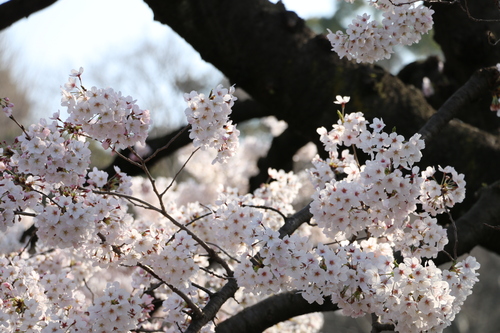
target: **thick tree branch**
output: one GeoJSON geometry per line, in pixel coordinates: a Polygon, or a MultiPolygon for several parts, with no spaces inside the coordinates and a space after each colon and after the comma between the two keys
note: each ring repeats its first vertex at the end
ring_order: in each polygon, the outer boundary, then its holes
{"type": "Polygon", "coordinates": [[[259,333],[272,326],[287,319],[304,314],[315,312],[334,311],[338,310],[337,304],[331,304],[331,300],[327,298],[323,304],[314,303],[310,304],[297,292],[286,292],[268,298],[252,306],[246,308],[239,313],[235,315],[218,325],[216,329],[217,333],[235,332],[242,333],[259,333]]]}
{"type": "Polygon", "coordinates": [[[12,0],[0,5],[0,31],[10,26],[21,19],[29,17],[30,15],[39,11],[55,3],[58,0],[12,0]]]}
{"type": "Polygon", "coordinates": [[[282,5],[274,5],[265,0],[242,0],[237,2],[226,0],[203,2],[194,0],[172,1],[145,0],[154,12],[155,20],[167,24],[189,42],[205,60],[212,63],[237,85],[241,87],[275,116],[286,121],[293,132],[312,142],[317,137],[316,128],[337,122],[336,107],[332,102],[337,94],[352,96],[354,110],[362,110],[370,116],[384,116],[392,114],[397,126],[403,128],[409,125],[408,131],[415,133],[433,112],[421,94],[417,94],[388,73],[375,66],[357,64],[341,59],[330,51],[331,47],[324,35],[315,35],[295,13],[286,11],[282,5]]]}
{"type": "Polygon", "coordinates": [[[308,223],[313,216],[310,210],[310,203],[302,209],[286,219],[285,223],[279,230],[279,237],[281,239],[287,235],[290,235],[304,223],[308,223]]]}
{"type": "Polygon", "coordinates": [[[466,106],[469,105],[479,98],[483,96],[485,92],[492,91],[499,76],[498,70],[494,67],[482,69],[475,72],[471,78],[447,100],[419,131],[423,139],[427,141],[431,139],[435,135],[466,106]]]}
{"type": "Polygon", "coordinates": [[[204,316],[193,321],[188,328],[184,333],[194,333],[198,332],[201,328],[214,318],[222,306],[229,298],[233,297],[238,288],[237,283],[235,279],[231,278],[218,292],[211,296],[209,301],[202,311],[204,316]]]}

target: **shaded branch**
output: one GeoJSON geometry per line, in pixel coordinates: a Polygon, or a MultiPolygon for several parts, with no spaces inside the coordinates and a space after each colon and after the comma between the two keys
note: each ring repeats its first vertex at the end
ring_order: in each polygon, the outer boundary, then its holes
{"type": "Polygon", "coordinates": [[[466,1],[462,0],[451,6],[443,2],[429,4],[435,12],[433,16],[434,22],[434,39],[440,46],[446,60],[444,64],[444,74],[458,86],[463,85],[477,69],[493,66],[497,63],[500,56],[500,49],[491,44],[491,35],[500,35],[500,13],[497,1],[486,0],[466,1]],[[473,21],[478,17],[482,21],[473,21]],[[464,11],[464,3],[468,9],[464,11]]]}
{"type": "Polygon", "coordinates": [[[246,308],[237,314],[219,324],[216,329],[216,333],[231,333],[235,332],[242,333],[259,333],[272,326],[278,323],[300,315],[316,312],[335,311],[339,309],[336,304],[332,304],[330,298],[326,298],[323,304],[314,303],[310,304],[302,297],[300,293],[291,291],[279,294],[268,298],[251,306],[246,308]]]}
{"type": "Polygon", "coordinates": [[[260,158],[257,163],[260,172],[256,175],[250,178],[249,182],[250,184],[250,192],[256,189],[263,183],[265,183],[268,177],[268,170],[270,165],[273,169],[291,171],[293,168],[293,157],[298,150],[309,142],[309,138],[302,136],[290,127],[288,127],[283,133],[272,140],[271,146],[266,156],[260,158]]]}
{"type": "Polygon", "coordinates": [[[473,102],[480,97],[487,91],[492,91],[495,83],[499,76],[499,73],[495,66],[490,68],[482,69],[475,72],[469,80],[449,98],[418,132],[422,137],[426,141],[430,139],[443,129],[443,127],[461,111],[464,107],[473,102]]]}
{"type": "Polygon", "coordinates": [[[310,211],[310,203],[308,205],[285,220],[285,224],[279,229],[279,238],[281,239],[287,235],[290,235],[304,223],[309,222],[313,215],[310,211]]]}
{"type": "Polygon", "coordinates": [[[10,26],[20,20],[24,18],[28,18],[30,15],[48,7],[58,1],[56,0],[12,0],[0,5],[0,31],[10,26]]]}
{"type": "Polygon", "coordinates": [[[371,333],[379,333],[385,331],[394,331],[395,326],[391,324],[382,324],[380,321],[380,317],[379,317],[373,313],[371,314],[372,320],[372,328],[371,333]]]}
{"type": "Polygon", "coordinates": [[[210,300],[207,304],[202,311],[204,316],[202,318],[198,319],[192,321],[188,328],[184,333],[195,333],[199,331],[202,327],[214,318],[222,306],[229,298],[233,297],[236,292],[238,288],[237,282],[234,278],[230,278],[223,288],[214,294],[210,295],[210,300]]]}

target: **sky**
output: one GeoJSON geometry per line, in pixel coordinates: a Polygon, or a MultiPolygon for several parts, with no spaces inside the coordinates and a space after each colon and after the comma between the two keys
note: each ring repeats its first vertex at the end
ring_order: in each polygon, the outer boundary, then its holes
{"type": "MultiPolygon", "coordinates": [[[[37,118],[49,116],[60,108],[60,86],[66,82],[70,70],[81,66],[85,68],[84,81],[85,86],[109,86],[135,97],[133,89],[139,94],[138,102],[141,107],[148,108],[156,106],[151,97],[151,88],[158,89],[157,95],[168,96],[167,109],[178,109],[177,114],[182,114],[184,106],[182,95],[168,87],[154,82],[146,89],[144,84],[137,86],[134,71],[127,67],[127,57],[133,57],[137,51],[146,42],[165,45],[167,40],[169,48],[165,51],[182,59],[182,65],[172,67],[187,68],[194,67],[215,85],[223,78],[211,65],[202,61],[199,55],[167,26],[154,22],[152,12],[142,0],[60,0],[53,5],[22,20],[0,33],[0,37],[4,44],[0,46],[5,52],[7,57],[13,60],[13,70],[16,80],[28,90],[30,99],[35,106],[37,118]],[[153,104],[141,106],[141,94],[143,102],[153,104]]],[[[332,15],[336,0],[284,0],[284,4],[290,10],[296,11],[303,18],[332,15]]],[[[169,120],[178,122],[180,118],[175,116],[169,120]]],[[[166,119],[155,119],[159,124],[166,119]]],[[[154,80],[158,83],[158,78],[149,78],[154,80]]]]}

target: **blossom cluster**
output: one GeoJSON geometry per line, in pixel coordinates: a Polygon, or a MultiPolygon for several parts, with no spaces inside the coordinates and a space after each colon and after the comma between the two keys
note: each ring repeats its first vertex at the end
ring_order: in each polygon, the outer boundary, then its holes
{"type": "Polygon", "coordinates": [[[132,295],[128,292],[120,287],[118,283],[109,283],[105,290],[105,294],[94,301],[95,305],[91,306],[88,310],[90,323],[87,327],[97,332],[101,331],[116,332],[126,332],[137,327],[137,323],[145,319],[145,314],[153,309],[151,305],[153,298],[145,293],[141,298],[136,295],[132,295]]]}
{"type": "MultiPolygon", "coordinates": [[[[278,229],[282,222],[282,217],[275,212],[256,209],[256,207],[267,207],[266,204],[275,203],[279,211],[291,211],[290,203],[298,192],[295,175],[270,169],[269,174],[273,181],[251,194],[239,195],[234,188],[221,188],[215,204],[205,207],[193,202],[183,205],[169,204],[168,209],[172,218],[185,225],[189,225],[189,229],[206,243],[210,245],[231,263],[242,254],[253,250],[261,241],[264,232],[278,229]]],[[[130,253],[140,251],[140,255],[135,254],[136,259],[150,267],[168,283],[175,284],[176,288],[180,289],[200,306],[207,303],[207,294],[201,293],[188,282],[193,282],[216,290],[222,288],[224,280],[205,275],[206,267],[210,267],[214,275],[223,276],[225,272],[221,268],[213,267],[194,240],[183,231],[177,231],[168,224],[165,218],[155,214],[141,216],[146,221],[137,226],[138,232],[133,232],[138,242],[132,244],[130,253]],[[155,229],[149,221],[157,221],[155,229]]],[[[184,299],[168,290],[157,294],[164,295],[164,320],[168,323],[177,323],[165,331],[174,333],[179,328],[186,329],[192,320],[186,313],[190,310],[184,299]]],[[[262,297],[239,291],[236,297],[238,301],[226,303],[217,316],[218,322],[226,319],[246,306],[251,305],[259,301],[262,297]]],[[[143,270],[134,276],[134,287],[139,288],[154,283],[154,277],[143,270]]],[[[318,328],[310,323],[302,328],[302,324],[289,322],[284,326],[298,332],[309,332],[311,325],[318,328]]],[[[148,196],[152,193],[151,184],[141,183],[136,187],[148,196]]],[[[168,182],[158,178],[160,185],[168,182]]],[[[205,327],[204,332],[211,332],[210,327],[205,327]]],[[[278,237],[275,230],[273,236],[278,237]]]]}
{"type": "Polygon", "coordinates": [[[84,295],[80,287],[81,282],[65,269],[62,271],[41,269],[46,263],[35,258],[3,257],[0,261],[0,294],[3,301],[0,304],[0,329],[7,332],[41,332],[45,333],[56,332],[111,332],[115,331],[126,332],[136,327],[138,323],[148,318],[148,313],[151,309],[152,298],[146,294],[141,296],[122,289],[117,282],[109,284],[105,287],[102,296],[94,300],[94,305],[86,304],[84,295]]]}
{"type": "Polygon", "coordinates": [[[332,50],[338,54],[340,58],[354,59],[358,62],[366,62],[371,63],[385,58],[388,59],[393,52],[394,45],[410,45],[419,41],[422,34],[427,33],[431,29],[433,24],[432,15],[435,12],[421,4],[408,3],[407,1],[394,1],[385,0],[381,1],[370,2],[371,5],[378,9],[383,11],[383,19],[381,23],[371,19],[369,14],[358,15],[347,28],[346,32],[338,31],[335,33],[329,30],[328,38],[332,45],[332,50]]]}
{"type": "Polygon", "coordinates": [[[245,292],[265,295],[292,289],[300,290],[304,298],[310,302],[322,303],[327,297],[343,309],[344,314],[355,317],[370,313],[378,315],[384,323],[394,324],[397,331],[412,332],[439,331],[450,324],[477,279],[479,265],[472,256],[455,265],[448,271],[442,271],[429,260],[425,265],[423,258],[434,258],[448,242],[446,233],[433,216],[445,211],[464,198],[464,179],[452,167],[438,168],[443,174],[443,181],[436,182],[433,167],[421,173],[414,164],[420,160],[424,144],[417,134],[408,140],[394,132],[389,134],[382,131],[385,125],[381,119],[375,119],[371,125],[360,112],[342,116],[330,132],[323,128],[317,129],[329,155],[326,161],[316,157],[310,173],[313,184],[317,185],[311,205],[312,220],[335,245],[311,244],[308,238],[293,234],[280,239],[274,230],[263,230],[258,238],[261,242],[239,257],[241,263],[234,272],[245,292]],[[358,150],[367,154],[367,160],[362,166],[354,152],[358,150]],[[404,259],[399,265],[395,260],[394,252],[400,252],[404,259]],[[419,205],[424,212],[416,212],[419,205]],[[459,269],[464,264],[469,270],[459,269]],[[346,149],[339,153],[342,146],[353,150],[346,149]]]}
{"type": "Polygon", "coordinates": [[[4,98],[0,98],[0,106],[5,114],[9,117],[12,116],[12,109],[14,106],[14,105],[7,96],[4,98]]]}
{"type": "Polygon", "coordinates": [[[261,248],[258,256],[253,256],[253,260],[259,260],[258,267],[246,258],[249,254],[241,256],[242,263],[235,272],[238,281],[246,292],[261,294],[273,294],[284,290],[299,289],[306,301],[323,303],[327,296],[332,303],[337,303],[345,315],[357,317],[370,313],[374,313],[381,317],[382,322],[394,324],[397,332],[422,332],[430,330],[439,331],[450,324],[477,279],[477,269],[479,265],[472,256],[455,265],[451,270],[442,271],[429,262],[425,266],[417,257],[407,257],[401,264],[396,264],[390,244],[378,242],[374,237],[360,242],[342,242],[335,248],[321,244],[315,247],[306,239],[293,235],[282,239],[274,237],[261,238],[268,242],[261,248]],[[469,268],[462,269],[463,265],[469,268]]]}
{"type": "Polygon", "coordinates": [[[73,70],[72,76],[62,89],[62,101],[61,105],[67,107],[67,111],[70,115],[66,122],[80,127],[89,136],[102,143],[104,148],[122,149],[139,144],[144,146],[148,132],[150,121],[149,110],[144,110],[140,109],[131,96],[122,96],[121,92],[115,92],[112,88],[100,89],[93,87],[89,90],[78,84],[75,77],[81,80],[81,76],[83,72],[83,67],[79,71],[73,70]]]}
{"type": "Polygon", "coordinates": [[[63,183],[68,186],[80,186],[85,180],[85,175],[90,163],[90,153],[89,144],[82,135],[73,135],[66,128],[61,128],[56,120],[47,122],[45,119],[41,119],[39,123],[31,125],[26,131],[25,135],[19,136],[15,145],[10,149],[13,154],[10,158],[10,165],[17,167],[17,172],[27,174],[32,174],[42,181],[55,184],[59,183],[63,183]]]}
{"type": "MultiPolygon", "coordinates": [[[[316,156],[313,164],[318,167],[310,170],[312,180],[316,184],[321,184],[313,197],[311,208],[315,220],[328,236],[338,241],[342,241],[365,231],[375,237],[388,237],[395,242],[407,234],[398,234],[399,230],[412,226],[411,216],[416,210],[419,203],[428,214],[433,216],[444,211],[465,198],[465,180],[451,167],[439,168],[445,175],[445,180],[439,183],[434,178],[434,169],[430,167],[419,175],[419,168],[413,165],[420,160],[424,143],[417,133],[407,141],[395,132],[389,134],[382,131],[385,125],[382,120],[375,118],[371,125],[359,112],[346,115],[328,132],[324,127],[317,130],[330,158],[325,161],[316,156]],[[338,149],[343,146],[357,148],[371,157],[361,166],[353,153],[346,149],[339,154],[338,149]]],[[[423,218],[434,226],[433,229],[426,229],[429,234],[442,232],[434,219],[423,218]]],[[[444,243],[436,249],[441,250],[444,243]]]]}
{"type": "Polygon", "coordinates": [[[194,146],[204,149],[211,147],[217,149],[218,153],[217,156],[212,163],[225,163],[227,159],[234,155],[238,147],[238,141],[239,131],[229,118],[232,111],[231,109],[237,99],[234,95],[234,86],[228,89],[218,85],[211,93],[208,97],[201,93],[194,91],[183,96],[188,105],[185,112],[188,122],[191,126],[190,133],[190,137],[193,141],[194,146]]]}

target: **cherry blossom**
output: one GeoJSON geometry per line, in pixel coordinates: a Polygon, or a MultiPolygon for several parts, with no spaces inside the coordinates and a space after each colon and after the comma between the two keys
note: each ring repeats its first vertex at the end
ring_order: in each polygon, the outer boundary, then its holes
{"type": "MultiPolygon", "coordinates": [[[[213,332],[217,323],[270,295],[295,289],[309,303],[331,301],[337,304],[345,315],[358,317],[371,312],[400,332],[439,331],[450,324],[477,281],[479,265],[472,256],[453,263],[447,271],[437,268],[432,261],[448,242],[447,235],[434,216],[448,212],[465,197],[465,177],[450,166],[420,170],[414,163],[420,162],[425,145],[418,133],[407,139],[395,132],[385,133],[383,119],[368,120],[362,112],[344,113],[350,98],[337,96],[335,103],[342,106],[338,122],[328,130],[322,126],[317,131],[328,158],[313,157],[309,170],[296,172],[268,169],[269,180],[250,194],[239,181],[251,175],[259,157],[269,146],[245,137],[240,148],[252,163],[238,163],[232,158],[239,146],[238,131],[229,118],[234,101],[234,86],[228,89],[218,86],[208,97],[195,91],[185,95],[192,145],[185,150],[202,148],[200,161],[192,160],[186,169],[199,177],[183,183],[167,178],[132,178],[116,167],[113,175],[90,166],[89,140],[94,140],[113,150],[135,146],[144,148],[150,113],[138,107],[132,97],[124,97],[110,88],[82,88],[82,69],[72,71],[70,79],[62,90],[62,105],[68,107],[69,119],[62,120],[59,112],[30,126],[13,143],[0,146],[0,230],[6,235],[23,232],[29,221],[36,227],[37,245],[28,251],[26,245],[16,241],[4,242],[0,258],[1,329],[40,332],[75,331],[126,332],[137,328],[170,332],[187,329],[210,300],[213,294],[234,279],[239,287],[233,298],[220,307],[215,319],[202,328],[200,332],[213,332]],[[289,235],[282,234],[280,228],[296,212],[297,202],[310,202],[311,222],[289,235]],[[207,148],[216,148],[217,156],[211,173],[206,162],[207,148]],[[148,314],[162,303],[160,316],[151,319],[148,314]],[[361,164],[358,153],[367,154],[361,164]],[[397,262],[395,252],[403,258],[397,262]]],[[[289,320],[267,331],[272,332],[282,329],[304,332],[319,331],[321,321],[316,313],[300,321],[289,320]]],[[[141,165],[142,153],[137,153],[129,161],[141,165]]],[[[190,153],[183,152],[178,156],[183,162],[190,153]]]]}

